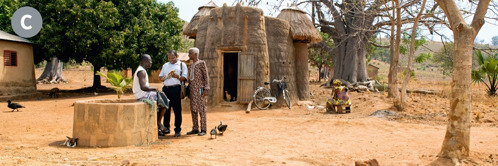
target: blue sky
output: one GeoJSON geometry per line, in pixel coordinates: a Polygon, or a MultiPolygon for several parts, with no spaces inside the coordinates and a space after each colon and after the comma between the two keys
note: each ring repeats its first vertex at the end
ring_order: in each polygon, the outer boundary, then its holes
{"type": "MultiPolygon", "coordinates": [[[[166,3],[172,1],[179,10],[179,17],[186,21],[190,21],[193,16],[197,13],[199,7],[207,3],[211,0],[157,0],[160,2],[166,3]]],[[[498,36],[498,26],[490,23],[485,23],[481,29],[477,37],[478,40],[484,40],[484,43],[491,43],[491,38],[494,36],[498,36]]],[[[212,0],[219,6],[223,6],[224,3],[227,3],[228,6],[231,6],[234,2],[234,0],[212,0]]],[[[448,28],[444,28],[440,30],[450,38],[452,38],[452,33],[448,28]]],[[[433,40],[440,41],[440,36],[432,36],[428,35],[429,40],[433,40]]],[[[262,8],[267,16],[270,12],[265,6],[261,5],[258,7],[262,8]]]]}

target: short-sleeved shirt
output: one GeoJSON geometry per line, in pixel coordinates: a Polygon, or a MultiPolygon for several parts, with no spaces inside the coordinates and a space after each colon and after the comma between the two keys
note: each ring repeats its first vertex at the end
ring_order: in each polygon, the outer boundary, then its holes
{"type": "Polygon", "coordinates": [[[160,73],[159,76],[160,77],[166,76],[166,78],[163,82],[163,85],[167,86],[180,85],[181,83],[179,79],[171,77],[168,77],[168,74],[173,70],[175,70],[175,74],[176,74],[182,77],[188,78],[188,70],[186,64],[181,62],[182,61],[176,60],[178,61],[174,64],[169,63],[171,62],[166,63],[163,65],[160,73]]]}

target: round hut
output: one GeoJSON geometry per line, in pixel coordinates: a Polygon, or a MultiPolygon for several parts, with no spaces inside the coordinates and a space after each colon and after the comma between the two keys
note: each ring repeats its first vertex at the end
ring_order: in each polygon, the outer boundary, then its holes
{"type": "Polygon", "coordinates": [[[290,26],[290,35],[293,39],[294,51],[296,74],[297,93],[300,100],[309,100],[309,84],[308,49],[308,44],[316,43],[322,40],[322,38],[305,12],[298,8],[297,6],[293,5],[293,6],[283,9],[277,17],[277,18],[288,21],[290,26]]]}
{"type": "MultiPolygon", "coordinates": [[[[281,19],[265,16],[265,26],[270,28],[266,28],[267,39],[268,43],[268,48],[270,64],[270,81],[276,79],[281,79],[286,78],[289,95],[293,103],[298,100],[296,81],[295,70],[296,70],[292,37],[290,35],[290,27],[289,22],[281,19]]],[[[277,105],[284,105],[285,103],[282,94],[277,100],[277,105]]],[[[276,94],[278,90],[277,85],[271,85],[272,94],[276,94]]]]}
{"type": "Polygon", "coordinates": [[[205,16],[210,14],[211,9],[218,7],[213,1],[211,1],[206,4],[198,8],[198,11],[191,20],[189,24],[185,26],[183,30],[183,34],[187,36],[192,39],[195,39],[196,37],[197,32],[198,28],[199,20],[202,16],[205,16]]]}
{"type": "MultiPolygon", "coordinates": [[[[258,8],[238,5],[229,7],[225,4],[221,7],[200,7],[198,13],[186,27],[183,33],[195,39],[195,46],[200,49],[199,58],[206,61],[209,75],[210,87],[208,102],[212,105],[228,102],[247,103],[251,101],[255,89],[259,86],[265,86],[263,82],[286,78],[291,100],[306,99],[309,94],[308,58],[307,43],[316,43],[322,39],[305,13],[298,9],[285,10],[278,16],[286,19],[268,17],[263,15],[263,11],[258,8]],[[209,10],[209,14],[204,13],[209,10]]],[[[277,93],[277,85],[271,85],[272,93],[277,93]]],[[[283,103],[282,96],[280,96],[278,105],[283,103]]],[[[215,6],[214,3],[208,6],[215,6]]]]}
{"type": "Polygon", "coordinates": [[[199,58],[206,62],[209,74],[210,86],[208,101],[211,104],[217,104],[223,102],[230,102],[247,103],[252,100],[252,96],[256,87],[263,85],[264,82],[269,80],[269,64],[268,51],[263,11],[258,8],[241,6],[240,4],[233,6],[227,6],[225,3],[222,7],[215,8],[210,10],[210,14],[199,18],[197,26],[196,39],[195,46],[200,49],[199,58]]]}

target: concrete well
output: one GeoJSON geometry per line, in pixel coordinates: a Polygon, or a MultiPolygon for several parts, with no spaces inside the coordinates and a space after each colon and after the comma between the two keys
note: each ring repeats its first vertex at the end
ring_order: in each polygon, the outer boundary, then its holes
{"type": "Polygon", "coordinates": [[[151,109],[146,103],[140,102],[134,99],[123,99],[119,100],[115,99],[104,99],[100,100],[95,100],[77,101],[74,105],[73,134],[74,139],[79,137],[78,146],[95,147],[109,147],[133,145],[145,145],[152,142],[157,141],[158,137],[156,118],[156,105],[151,109]]]}

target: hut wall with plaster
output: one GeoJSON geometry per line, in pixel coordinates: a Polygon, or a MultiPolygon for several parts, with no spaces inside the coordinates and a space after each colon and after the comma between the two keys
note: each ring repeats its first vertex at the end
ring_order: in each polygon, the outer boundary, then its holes
{"type": "MultiPolygon", "coordinates": [[[[257,86],[264,86],[264,82],[270,82],[274,79],[286,79],[292,101],[309,99],[309,88],[307,44],[320,41],[321,37],[303,11],[302,13],[311,25],[312,36],[301,34],[301,38],[296,38],[295,32],[303,32],[292,28],[292,24],[301,22],[292,22],[291,15],[282,18],[273,18],[264,15],[261,9],[239,5],[218,7],[211,2],[199,8],[199,11],[185,28],[183,33],[191,38],[195,39],[195,46],[200,49],[199,59],[206,61],[210,79],[209,103],[215,105],[227,101],[235,101],[239,103],[248,103],[252,98],[253,93],[257,86]],[[226,96],[232,96],[229,100],[226,96]]],[[[271,85],[272,93],[276,93],[277,86],[271,85]]],[[[279,97],[279,104],[283,101],[283,97],[279,97]]]]}

